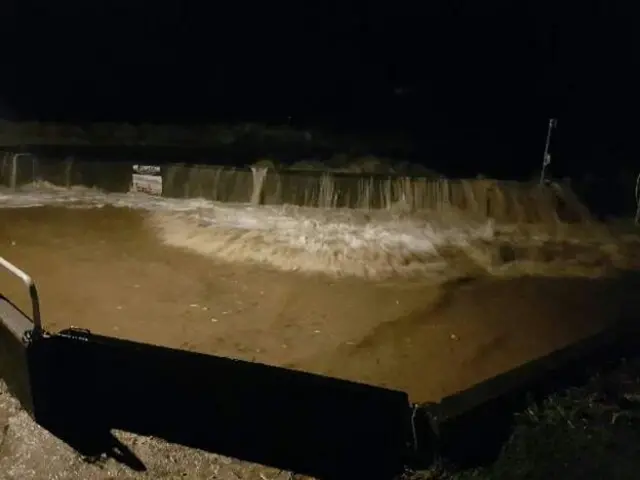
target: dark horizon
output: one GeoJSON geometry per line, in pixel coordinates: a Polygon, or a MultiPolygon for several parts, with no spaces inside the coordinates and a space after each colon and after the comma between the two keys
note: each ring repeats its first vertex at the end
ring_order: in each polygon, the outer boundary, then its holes
{"type": "Polygon", "coordinates": [[[13,45],[5,51],[5,72],[0,80],[0,117],[10,120],[107,121],[179,123],[209,123],[260,122],[361,133],[400,132],[411,137],[421,155],[456,163],[473,162],[475,156],[499,166],[523,162],[535,169],[541,160],[548,118],[559,118],[553,154],[571,168],[605,162],[630,165],[639,152],[634,137],[636,127],[637,35],[633,30],[633,7],[621,2],[592,1],[572,7],[548,1],[524,6],[502,1],[463,4],[440,1],[410,8],[399,4],[376,3],[363,7],[304,4],[279,10],[274,6],[234,4],[196,8],[179,2],[95,2],[84,4],[69,1],[55,4],[18,3],[4,7],[3,45],[13,45]]]}

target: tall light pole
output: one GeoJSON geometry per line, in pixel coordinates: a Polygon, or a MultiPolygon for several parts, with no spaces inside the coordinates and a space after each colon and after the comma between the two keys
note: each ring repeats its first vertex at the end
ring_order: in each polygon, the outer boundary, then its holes
{"type": "Polygon", "coordinates": [[[549,153],[549,148],[553,129],[557,127],[557,119],[551,119],[549,121],[547,134],[545,146],[544,153],[542,168],[540,178],[540,184],[543,185],[545,178],[545,174],[547,166],[551,163],[551,156],[549,153]]]}

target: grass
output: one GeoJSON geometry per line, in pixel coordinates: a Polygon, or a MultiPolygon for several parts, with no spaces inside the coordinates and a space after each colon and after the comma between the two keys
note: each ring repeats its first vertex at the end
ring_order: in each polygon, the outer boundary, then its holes
{"type": "MultiPolygon", "coordinates": [[[[557,478],[574,479],[636,479],[640,468],[640,357],[619,360],[594,373],[586,384],[554,394],[541,401],[531,401],[528,407],[516,415],[513,433],[494,461],[487,465],[464,468],[449,463],[427,471],[410,472],[405,475],[405,480],[472,480],[527,479],[531,480],[557,478]]],[[[482,442],[482,432],[478,432],[478,441],[482,442]]]]}

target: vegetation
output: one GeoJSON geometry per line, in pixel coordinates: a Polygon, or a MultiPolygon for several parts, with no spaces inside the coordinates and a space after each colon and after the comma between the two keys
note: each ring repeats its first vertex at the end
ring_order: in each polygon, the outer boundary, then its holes
{"type": "MultiPolygon", "coordinates": [[[[553,395],[539,402],[531,402],[528,408],[518,414],[512,436],[503,447],[497,459],[488,465],[466,469],[453,465],[445,465],[426,471],[409,473],[404,478],[412,480],[438,479],[445,480],[489,479],[493,480],[544,479],[556,478],[573,479],[635,479],[640,468],[640,357],[621,360],[615,364],[606,366],[599,372],[595,373],[586,384],[553,395]]],[[[482,441],[482,432],[478,432],[478,441],[482,441]]]]}
{"type": "Polygon", "coordinates": [[[145,145],[161,146],[170,145],[200,146],[230,144],[252,137],[266,139],[274,137],[286,142],[307,141],[314,140],[310,133],[285,127],[270,127],[253,124],[230,126],[218,125],[184,126],[176,125],[96,123],[83,125],[59,123],[23,122],[19,123],[0,121],[0,145],[28,144],[33,145],[118,145],[122,146],[145,145]]]}
{"type": "Polygon", "coordinates": [[[170,146],[190,148],[222,148],[232,146],[249,146],[264,147],[265,151],[284,146],[290,149],[303,146],[318,151],[377,151],[409,152],[411,148],[407,139],[398,136],[341,134],[297,128],[287,125],[269,125],[249,123],[231,125],[219,124],[204,124],[192,125],[109,123],[76,124],[45,122],[11,122],[0,120],[0,146],[36,145],[75,146],[170,146]]]}

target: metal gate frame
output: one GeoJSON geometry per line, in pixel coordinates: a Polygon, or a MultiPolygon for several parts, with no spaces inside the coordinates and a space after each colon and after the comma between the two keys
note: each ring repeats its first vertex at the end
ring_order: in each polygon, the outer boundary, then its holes
{"type": "Polygon", "coordinates": [[[29,275],[0,257],[0,263],[28,287],[32,299],[33,321],[5,297],[0,297],[0,373],[11,391],[35,421],[84,455],[91,457],[105,454],[117,458],[138,471],[145,466],[109,432],[114,429],[158,437],[174,443],[323,478],[390,478],[401,471],[406,462],[407,445],[410,440],[410,404],[406,393],[262,364],[184,351],[97,335],[85,330],[71,329],[52,334],[42,328],[37,288],[29,275]]]}
{"type": "Polygon", "coordinates": [[[322,478],[344,478],[391,479],[408,464],[428,466],[442,456],[479,455],[493,444],[532,391],[544,396],[577,381],[588,366],[601,365],[603,361],[638,350],[639,326],[636,319],[621,319],[617,326],[492,378],[434,404],[411,405],[406,393],[272,366],[155,346],[93,334],[85,330],[71,329],[52,334],[42,328],[37,288],[30,276],[0,257],[0,263],[29,287],[34,321],[0,294],[0,376],[34,420],[86,456],[107,454],[140,471],[145,468],[138,459],[109,432],[113,428],[156,437],[196,448],[322,478]],[[499,433],[497,414],[504,423],[499,433]]]}

